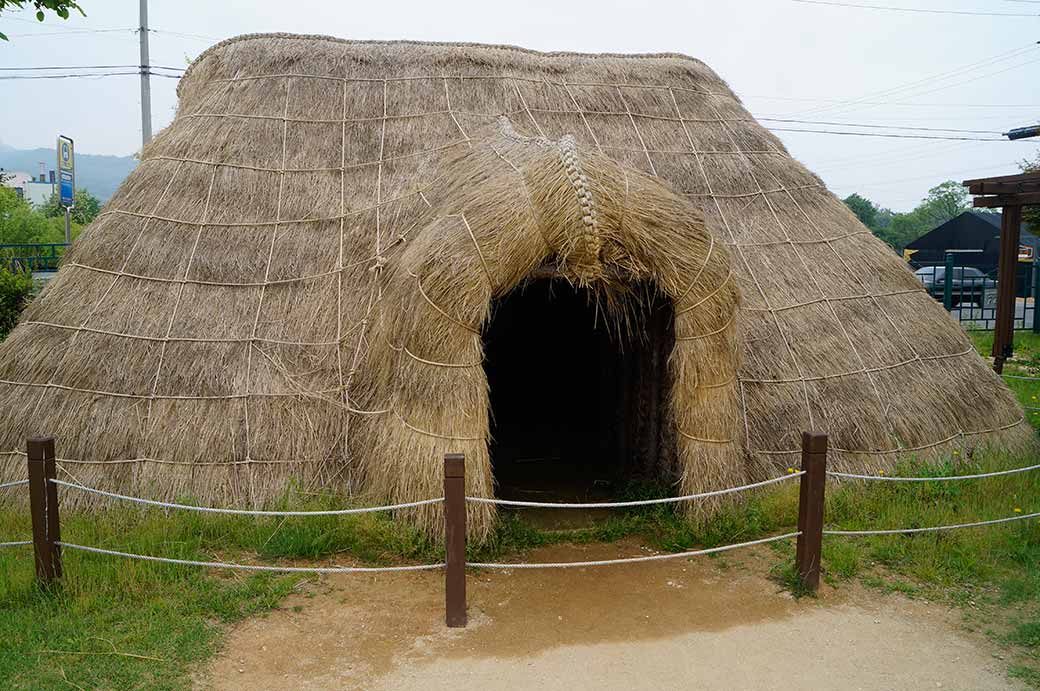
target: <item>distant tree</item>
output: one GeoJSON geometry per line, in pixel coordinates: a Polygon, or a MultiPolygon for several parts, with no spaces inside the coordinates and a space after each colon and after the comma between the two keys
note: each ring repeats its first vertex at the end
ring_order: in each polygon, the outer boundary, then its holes
{"type": "MultiPolygon", "coordinates": [[[[1028,206],[1023,208],[1023,219],[1027,224],[1031,232],[1036,233],[1040,232],[1040,206],[1028,206]]],[[[1019,166],[1022,172],[1040,172],[1040,154],[1039,152],[1034,160],[1025,159],[1019,162],[1019,166]]]]}
{"type": "Polygon", "coordinates": [[[912,213],[920,214],[920,220],[930,226],[929,230],[938,226],[970,209],[970,196],[964,186],[954,181],[945,181],[929,190],[927,195],[921,204],[912,213]]]}
{"type": "Polygon", "coordinates": [[[874,203],[857,193],[853,193],[844,199],[843,201],[865,226],[872,229],[876,227],[879,209],[874,203]]]}
{"type": "MultiPolygon", "coordinates": [[[[87,16],[76,0],[0,0],[0,13],[13,8],[21,10],[28,4],[36,8],[36,19],[42,23],[46,18],[45,10],[51,11],[65,21],[69,18],[70,10],[77,10],[83,16],[87,16]]],[[[8,37],[0,31],[0,40],[8,41],[8,37]]]]}
{"type": "MultiPolygon", "coordinates": [[[[101,206],[100,201],[86,190],[78,188],[75,191],[75,202],[71,215],[73,222],[82,225],[86,225],[93,221],[99,212],[101,206]]],[[[64,218],[64,209],[60,204],[59,194],[53,194],[49,199],[39,210],[44,216],[51,218],[64,218]]]]}
{"type": "MultiPolygon", "coordinates": [[[[32,208],[30,204],[18,196],[14,189],[0,186],[0,244],[17,243],[41,243],[62,242],[64,238],[64,226],[60,219],[48,217],[32,208]]],[[[74,237],[78,232],[79,225],[74,223],[73,230],[74,237]]]]}

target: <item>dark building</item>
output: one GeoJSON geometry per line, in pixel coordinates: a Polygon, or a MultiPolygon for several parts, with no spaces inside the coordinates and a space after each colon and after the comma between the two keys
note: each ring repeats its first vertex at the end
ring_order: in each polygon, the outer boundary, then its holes
{"type": "MultiPolygon", "coordinates": [[[[999,261],[1001,214],[975,211],[965,211],[907,245],[903,255],[913,266],[944,265],[946,252],[956,252],[955,262],[957,266],[969,266],[976,267],[989,274],[995,274],[999,261]]],[[[1020,237],[1019,272],[1028,275],[1029,268],[1037,255],[1040,238],[1027,231],[1023,223],[1020,237]]]]}

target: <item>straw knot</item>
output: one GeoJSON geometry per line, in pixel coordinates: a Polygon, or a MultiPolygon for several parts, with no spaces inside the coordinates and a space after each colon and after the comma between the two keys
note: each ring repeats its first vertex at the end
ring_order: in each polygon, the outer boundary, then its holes
{"type": "Polygon", "coordinates": [[[388,260],[385,256],[381,255],[375,255],[373,266],[368,270],[373,271],[381,271],[385,266],[388,260]]]}

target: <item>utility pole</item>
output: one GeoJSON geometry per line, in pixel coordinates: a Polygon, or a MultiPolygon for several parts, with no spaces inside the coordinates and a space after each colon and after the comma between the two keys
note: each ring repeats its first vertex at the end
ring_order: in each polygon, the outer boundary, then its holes
{"type": "Polygon", "coordinates": [[[152,140],[150,90],[150,63],[149,58],[147,0],[140,0],[140,23],[139,30],[140,56],[140,75],[142,130],[142,145],[145,146],[152,140]]]}

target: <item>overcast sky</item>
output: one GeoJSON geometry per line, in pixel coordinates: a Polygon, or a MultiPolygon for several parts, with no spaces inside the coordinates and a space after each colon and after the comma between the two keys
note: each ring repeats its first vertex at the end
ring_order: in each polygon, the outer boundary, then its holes
{"type": "MultiPolygon", "coordinates": [[[[358,2],[319,0],[150,0],[151,63],[181,68],[218,39],[251,32],[319,33],[354,39],[403,39],[505,43],[534,49],[600,52],[680,52],[702,59],[726,80],[756,117],[984,131],[969,133],[854,128],[850,126],[762,122],[770,127],[989,138],[1011,127],[1040,122],[1040,18],[897,12],[779,0],[735,0],[731,2],[612,2],[608,0],[544,0],[506,3],[442,0],[385,0],[358,2]]],[[[1037,155],[1040,138],[1028,143],[882,138],[777,131],[793,155],[822,177],[839,196],[857,192],[898,211],[911,208],[939,181],[1017,172],[1016,161],[1037,155]]],[[[59,131],[73,137],[82,153],[131,154],[140,147],[139,83],[135,75],[103,78],[0,81],[0,142],[19,148],[52,146],[59,131]]],[[[57,65],[137,65],[138,0],[80,0],[89,17],[36,24],[30,12],[0,14],[0,29],[12,39],[0,47],[0,68],[57,65]]],[[[1023,0],[847,0],[852,3],[958,11],[1040,15],[1040,3],[1023,0]]],[[[175,79],[153,78],[153,128],[157,131],[171,122],[176,106],[175,79]]]]}

